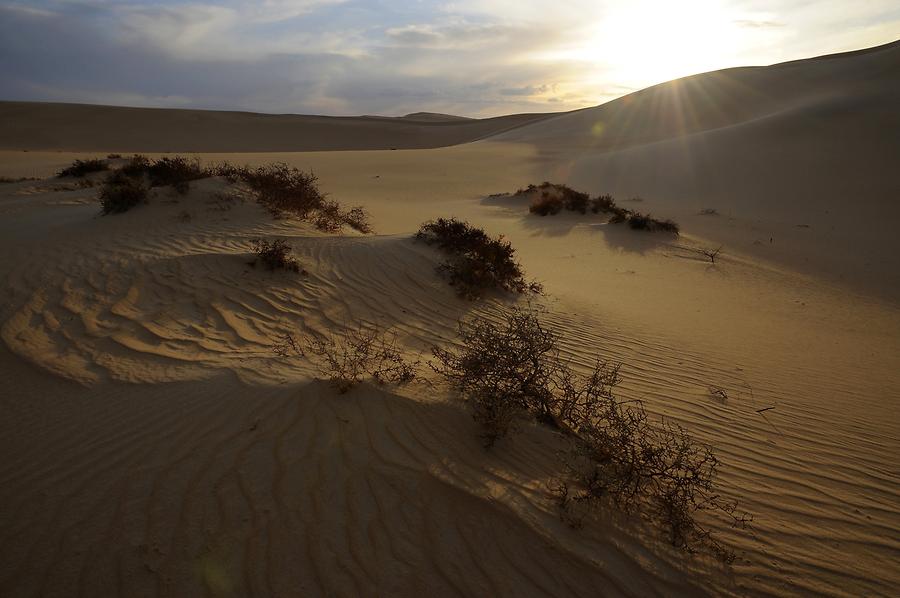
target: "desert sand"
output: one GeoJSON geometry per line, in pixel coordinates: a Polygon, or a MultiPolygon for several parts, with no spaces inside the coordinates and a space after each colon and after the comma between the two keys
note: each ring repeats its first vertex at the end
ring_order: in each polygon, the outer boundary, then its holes
{"type": "Polygon", "coordinates": [[[576,595],[580,596],[767,595],[890,596],[900,587],[900,410],[900,239],[896,233],[900,187],[900,44],[773,66],[719,71],[667,83],[592,109],[538,118],[532,114],[480,122],[419,114],[406,119],[290,117],[38,104],[0,104],[0,176],[37,178],[0,185],[0,273],[4,282],[0,322],[0,422],[0,596],[576,595]],[[341,330],[366,321],[396,330],[409,357],[452,343],[458,318],[476,315],[496,320],[516,297],[461,300],[435,272],[438,253],[410,239],[423,220],[454,215],[510,239],[527,274],[544,283],[546,318],[562,335],[564,355],[586,368],[597,355],[622,364],[620,397],[644,401],[650,413],[682,424],[721,458],[721,490],[755,515],[752,530],[715,529],[739,555],[732,566],[673,548],[657,530],[611,509],[580,530],[562,523],[546,485],[557,470],[558,435],[535,423],[485,451],[464,402],[440,385],[418,382],[404,388],[366,384],[339,396],[305,360],[276,357],[271,347],[284,332],[341,330]],[[76,158],[101,157],[110,151],[190,154],[207,163],[264,164],[280,161],[318,174],[320,187],[344,204],[365,206],[376,234],[325,234],[298,220],[275,220],[242,188],[217,177],[196,181],[187,196],[156,188],[147,204],[118,216],[98,216],[97,190],[52,175],[76,158]],[[539,217],[506,193],[545,179],[616,196],[621,204],[680,222],[679,238],[609,225],[602,215],[539,217]],[[296,276],[249,267],[253,237],[287,238],[308,275],[296,276]],[[274,134],[262,121],[290,120],[304,135],[274,134]],[[715,265],[698,258],[692,248],[723,245],[715,265]],[[710,397],[711,385],[727,390],[726,401],[710,397]]]}

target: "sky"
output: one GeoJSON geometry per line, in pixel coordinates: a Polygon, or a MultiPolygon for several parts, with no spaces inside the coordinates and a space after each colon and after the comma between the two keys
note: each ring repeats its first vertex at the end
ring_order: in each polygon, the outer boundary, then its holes
{"type": "Polygon", "coordinates": [[[33,100],[137,106],[220,109],[280,113],[344,115],[375,114],[395,116],[423,110],[477,117],[523,112],[554,112],[596,105],[651,85],[689,74],[736,66],[761,65],[884,44],[900,38],[900,3],[896,0],[493,0],[260,0],[252,3],[233,0],[0,0],[0,100],[33,100]]]}

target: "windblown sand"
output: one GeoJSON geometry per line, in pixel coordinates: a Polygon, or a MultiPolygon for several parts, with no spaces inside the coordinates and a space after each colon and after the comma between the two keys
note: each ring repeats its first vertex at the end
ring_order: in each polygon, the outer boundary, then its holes
{"type": "Polygon", "coordinates": [[[95,190],[50,175],[87,153],[0,151],[0,176],[40,176],[40,180],[0,184],[0,271],[5,285],[0,317],[0,451],[0,596],[11,596],[614,595],[892,595],[900,584],[900,411],[900,283],[898,279],[898,175],[881,167],[900,144],[898,117],[883,106],[897,96],[898,45],[871,52],[683,80],[595,109],[554,117],[483,141],[438,149],[273,153],[204,153],[203,161],[259,164],[282,161],[319,174],[321,187],[343,203],[369,209],[377,235],[326,235],[294,220],[274,220],[244,189],[217,178],[195,182],[187,196],[156,188],[149,203],[122,215],[99,217],[95,190]],[[339,330],[364,321],[395,329],[410,357],[453,340],[459,317],[499,317],[512,298],[465,302],[433,271],[440,256],[410,238],[422,222],[440,215],[462,217],[510,240],[528,275],[544,282],[548,323],[561,333],[564,355],[585,368],[598,356],[622,363],[621,398],[643,400],[654,415],[672,419],[718,450],[722,491],[755,515],[753,531],[716,530],[739,554],[733,567],[672,548],[661,531],[610,511],[578,531],[561,522],[546,484],[558,471],[558,437],[535,423],[486,452],[464,404],[442,386],[360,387],[338,396],[305,360],[276,357],[271,346],[284,332],[339,330]],[[679,220],[684,231],[678,239],[607,224],[600,216],[533,217],[516,198],[490,196],[544,180],[567,182],[592,193],[612,191],[624,206],[679,220]],[[251,238],[287,238],[308,276],[251,268],[251,238]],[[680,86],[719,90],[735,79],[753,93],[658,96],[680,86]],[[672,124],[672,97],[705,116],[700,125],[672,124]],[[714,265],[699,258],[692,248],[722,245],[724,253],[714,265]],[[645,107],[629,142],[627,102],[645,107]],[[861,133],[833,143],[837,130],[845,126],[861,133]],[[832,157],[850,159],[845,172],[830,168],[832,157]],[[710,385],[727,390],[725,401],[710,396],[710,385]],[[693,170],[670,167],[689,156],[693,170]],[[803,182],[825,179],[807,194],[803,182]],[[841,179],[860,185],[850,196],[841,179]],[[617,142],[595,142],[606,130],[617,142]]]}

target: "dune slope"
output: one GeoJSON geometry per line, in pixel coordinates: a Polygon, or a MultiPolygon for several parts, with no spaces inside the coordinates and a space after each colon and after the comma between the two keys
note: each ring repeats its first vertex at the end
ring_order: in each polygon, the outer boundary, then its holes
{"type": "Polygon", "coordinates": [[[84,594],[447,595],[614,595],[888,595],[899,581],[892,563],[900,521],[898,471],[886,460],[900,449],[897,410],[900,315],[894,307],[835,290],[730,254],[711,266],[681,249],[695,238],[670,239],[606,225],[602,218],[528,216],[526,208],[477,199],[535,173],[521,145],[477,144],[422,152],[331,152],[267,156],[321,172],[323,188],[347,203],[366,202],[379,236],[327,236],[291,220],[274,220],[238,188],[217,179],[196,182],[185,197],[157,188],[149,204],[119,216],[97,217],[96,190],[55,179],[5,184],[0,195],[0,272],[8,298],[0,309],[0,371],[13,390],[2,395],[4,464],[0,468],[0,593],[11,596],[84,594]],[[419,222],[452,213],[510,238],[529,274],[545,282],[546,322],[561,334],[563,354],[583,369],[597,356],[624,363],[619,397],[644,401],[655,417],[664,416],[715,447],[722,461],[721,488],[757,516],[753,532],[714,528],[740,555],[732,569],[672,548],[660,530],[606,511],[580,531],[561,524],[546,484],[559,472],[559,438],[545,427],[525,424],[519,434],[487,453],[463,404],[442,386],[360,387],[343,396],[314,378],[322,375],[307,360],[276,357],[272,346],[285,331],[340,331],[361,321],[396,329],[409,358],[423,358],[432,343],[452,343],[459,316],[497,318],[508,305],[506,297],[475,304],[461,300],[435,272],[436,252],[409,239],[419,222]],[[251,238],[286,237],[309,275],[271,272],[249,266],[251,238]],[[711,384],[727,390],[725,401],[710,396],[711,384]]]}
{"type": "Polygon", "coordinates": [[[595,192],[611,192],[621,198],[640,196],[646,201],[643,208],[674,217],[693,231],[731,248],[894,298],[900,298],[900,239],[893,228],[900,219],[900,170],[896,166],[900,142],[900,41],[879,48],[763,67],[728,69],[668,82],[591,109],[565,114],[496,136],[494,140],[529,144],[536,148],[546,162],[545,176],[595,192]],[[702,209],[717,211],[719,218],[697,216],[702,209]]]}

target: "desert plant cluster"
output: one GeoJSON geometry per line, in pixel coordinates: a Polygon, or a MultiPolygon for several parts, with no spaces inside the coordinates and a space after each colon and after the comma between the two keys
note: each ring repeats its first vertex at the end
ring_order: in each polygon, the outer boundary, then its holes
{"type": "Polygon", "coordinates": [[[243,182],[255,191],[261,204],[277,216],[288,215],[311,221],[320,230],[327,232],[337,232],[345,225],[363,233],[371,232],[367,214],[360,205],[346,210],[338,203],[328,198],[326,194],[319,189],[316,174],[308,173],[282,163],[278,163],[252,168],[248,166],[240,167],[225,163],[210,168],[209,172],[214,175],[224,177],[232,182],[243,182]]]}
{"type": "Polygon", "coordinates": [[[70,166],[61,170],[57,173],[57,177],[61,178],[66,177],[85,177],[87,174],[109,170],[109,165],[107,161],[100,159],[90,159],[84,160],[76,159],[70,166]]]}
{"type": "MultiPolygon", "coordinates": [[[[372,233],[368,215],[360,205],[346,209],[319,189],[316,176],[282,163],[271,164],[253,168],[225,163],[205,168],[198,159],[190,159],[182,156],[164,157],[154,160],[137,153],[109,175],[101,191],[101,201],[107,197],[103,207],[103,214],[124,212],[145,200],[147,187],[170,187],[180,194],[188,193],[192,181],[218,176],[222,176],[232,183],[244,183],[256,193],[258,201],[276,216],[290,216],[309,221],[317,228],[325,232],[339,232],[345,225],[363,233],[372,233]],[[145,192],[139,201],[133,201],[142,187],[145,192]]],[[[109,170],[109,164],[105,159],[77,160],[69,167],[61,171],[58,176],[84,176],[88,173],[109,170]]]]}
{"type": "Polygon", "coordinates": [[[702,510],[717,514],[736,526],[746,526],[752,517],[739,511],[736,503],[722,498],[715,486],[718,460],[710,448],[694,440],[681,426],[666,422],[651,422],[641,402],[617,400],[613,391],[619,380],[619,366],[598,360],[588,375],[578,375],[560,355],[557,335],[541,323],[537,310],[513,309],[499,323],[482,318],[460,323],[460,349],[432,348],[436,362],[430,365],[470,402],[475,420],[482,426],[484,443],[490,447],[528,417],[555,427],[569,440],[563,457],[563,472],[553,484],[563,519],[579,527],[593,508],[609,503],[627,511],[636,510],[665,526],[673,544],[690,550],[704,544],[728,562],[735,557],[696,517],[702,510]]]}
{"type": "Polygon", "coordinates": [[[377,327],[360,325],[341,334],[315,335],[306,335],[296,339],[290,334],[284,335],[279,343],[275,345],[275,353],[283,357],[301,357],[313,360],[321,373],[339,393],[343,394],[369,378],[380,384],[402,385],[415,380],[418,362],[410,362],[404,358],[393,333],[383,331],[377,327]]]}
{"type": "Polygon", "coordinates": [[[301,266],[297,259],[291,254],[292,248],[284,239],[276,239],[272,241],[264,239],[253,239],[252,244],[253,250],[257,257],[253,264],[258,261],[269,270],[274,270],[281,269],[299,273],[301,272],[301,266]]]}
{"type": "Polygon", "coordinates": [[[120,169],[111,173],[103,182],[98,195],[101,205],[101,214],[117,214],[125,212],[146,201],[148,196],[148,190],[142,178],[128,175],[120,169]]]}
{"type": "Polygon", "coordinates": [[[589,211],[594,214],[602,213],[611,215],[609,222],[614,224],[627,223],[630,228],[637,230],[658,231],[678,234],[680,228],[673,220],[658,220],[652,216],[618,206],[612,196],[608,194],[592,198],[586,193],[575,190],[565,185],[545,182],[539,185],[530,185],[526,188],[517,190],[516,195],[533,194],[534,196],[529,206],[530,213],[542,216],[555,215],[565,210],[585,214],[589,211]]]}
{"type": "Polygon", "coordinates": [[[520,293],[532,292],[539,293],[543,290],[539,283],[525,280],[521,266],[515,259],[515,249],[503,237],[493,238],[484,231],[465,222],[452,218],[440,218],[423,224],[415,236],[416,240],[435,246],[449,257],[438,266],[438,272],[445,276],[460,296],[469,299],[477,299],[490,290],[520,293]]]}
{"type": "Polygon", "coordinates": [[[36,177],[12,177],[0,176],[0,184],[15,183],[30,181],[40,180],[36,177]]]}

